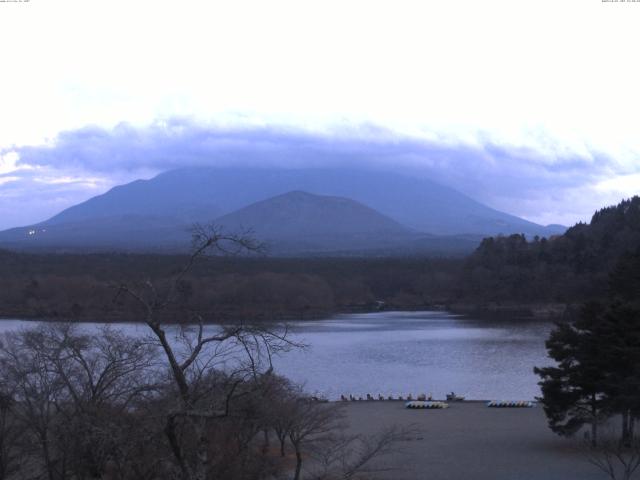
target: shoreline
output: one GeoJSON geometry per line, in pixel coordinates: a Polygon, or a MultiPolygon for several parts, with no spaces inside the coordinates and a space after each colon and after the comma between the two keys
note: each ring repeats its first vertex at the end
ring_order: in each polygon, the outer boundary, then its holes
{"type": "Polygon", "coordinates": [[[480,304],[475,303],[453,303],[447,305],[447,311],[464,315],[474,316],[481,319],[488,316],[495,318],[526,320],[557,320],[562,318],[567,310],[572,308],[574,304],[558,303],[539,303],[513,304],[493,302],[480,304]]]}
{"type": "MultiPolygon", "coordinates": [[[[310,322],[327,319],[340,315],[392,312],[427,312],[441,311],[482,320],[488,317],[493,320],[518,321],[552,321],[561,319],[567,309],[571,308],[572,304],[548,303],[514,304],[486,303],[437,303],[420,305],[388,305],[384,308],[366,307],[360,307],[346,308],[333,311],[303,312],[292,312],[268,315],[250,315],[241,319],[241,315],[236,313],[228,315],[217,313],[218,317],[204,323],[209,325],[218,324],[233,324],[239,322],[252,323],[281,323],[289,321],[310,322]]],[[[105,318],[99,319],[86,317],[78,318],[70,318],[52,315],[36,315],[15,311],[8,314],[0,314],[0,321],[13,320],[52,322],[97,323],[119,324],[124,323],[144,323],[126,315],[110,315],[105,318]]],[[[177,325],[182,323],[167,321],[163,323],[177,325]]]]}
{"type": "MultiPolygon", "coordinates": [[[[451,407],[453,405],[478,404],[487,404],[494,401],[525,401],[533,403],[534,407],[494,407],[497,408],[508,408],[512,409],[537,408],[539,401],[535,399],[524,399],[526,398],[512,399],[496,398],[484,400],[485,399],[466,399],[462,401],[452,401],[444,399],[433,398],[426,401],[446,403],[451,407]]],[[[405,403],[409,401],[418,401],[414,398],[411,400],[406,399],[400,400],[401,399],[367,400],[368,399],[350,401],[352,400],[318,400],[321,402],[349,405],[354,404],[364,404],[401,403],[405,403]]]]}

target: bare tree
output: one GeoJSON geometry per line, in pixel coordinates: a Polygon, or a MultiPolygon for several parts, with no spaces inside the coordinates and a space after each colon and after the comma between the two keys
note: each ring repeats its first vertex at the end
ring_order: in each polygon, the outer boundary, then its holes
{"type": "Polygon", "coordinates": [[[126,409],[134,399],[154,389],[154,371],[153,366],[156,355],[155,346],[136,338],[125,335],[120,331],[109,326],[105,326],[90,335],[79,332],[77,325],[69,323],[60,323],[51,325],[44,325],[28,333],[32,339],[33,345],[63,383],[76,410],[85,413],[98,408],[102,405],[108,405],[112,408],[126,409]]]}
{"type": "Polygon", "coordinates": [[[305,396],[294,390],[287,401],[287,413],[279,415],[286,428],[296,456],[296,464],[293,476],[294,480],[303,478],[303,459],[308,458],[311,464],[305,468],[304,478],[310,478],[314,480],[349,480],[362,479],[371,474],[395,470],[388,464],[382,464],[377,461],[381,458],[397,452],[396,447],[398,442],[418,433],[415,427],[400,428],[393,426],[383,429],[372,435],[356,435],[347,433],[342,404],[320,402],[305,396]]]}
{"type": "Polygon", "coordinates": [[[6,480],[12,477],[20,468],[21,455],[17,444],[21,439],[23,432],[16,421],[14,412],[15,402],[12,395],[6,392],[0,391],[0,480],[6,480]]]}
{"type": "Polygon", "coordinates": [[[285,457],[286,453],[285,449],[287,440],[296,420],[296,416],[291,414],[300,406],[298,404],[300,391],[293,386],[288,380],[282,377],[273,376],[268,396],[266,397],[268,409],[268,424],[275,434],[279,445],[279,452],[281,457],[285,457]]]}
{"type": "Polygon", "coordinates": [[[640,466],[640,439],[636,438],[629,438],[623,441],[613,432],[610,431],[605,434],[601,434],[597,447],[590,444],[583,445],[582,451],[589,462],[608,476],[612,480],[630,480],[634,475],[640,466]]]}
{"type": "Polygon", "coordinates": [[[67,393],[64,404],[57,403],[57,410],[62,422],[59,428],[60,444],[66,443],[69,447],[67,465],[79,478],[85,473],[91,477],[100,477],[107,469],[108,464],[121,453],[121,446],[132,441],[121,434],[127,425],[126,414],[130,412],[133,404],[157,391],[157,382],[153,364],[156,354],[155,347],[136,338],[130,337],[111,327],[104,327],[95,335],[80,334],[72,323],[41,327],[42,341],[39,347],[50,367],[61,380],[67,393]]]}
{"type": "Polygon", "coordinates": [[[166,415],[165,433],[183,480],[205,480],[210,469],[210,445],[208,432],[213,422],[229,416],[231,402],[238,395],[247,393],[238,391],[238,387],[262,371],[270,371],[272,354],[289,349],[293,345],[288,339],[285,331],[279,333],[277,329],[240,325],[205,328],[204,318],[196,312],[185,311],[184,317],[175,319],[173,323],[180,325],[173,341],[169,338],[171,327],[164,318],[164,311],[178,299],[180,288],[186,276],[200,258],[209,253],[235,255],[244,252],[260,252],[261,246],[248,234],[228,234],[214,226],[206,227],[196,226],[193,233],[193,251],[184,266],[162,291],[150,279],[139,288],[124,284],[118,286],[118,292],[132,298],[142,307],[145,316],[144,320],[164,354],[179,401],[166,415]],[[225,376],[224,387],[221,383],[202,380],[213,378],[207,375],[214,367],[232,372],[225,376]],[[185,450],[190,438],[185,441],[184,428],[191,432],[185,436],[195,439],[195,452],[191,454],[185,450]]]}
{"type": "Polygon", "coordinates": [[[340,432],[331,437],[318,448],[314,450],[313,455],[319,466],[318,472],[313,475],[313,480],[351,480],[368,478],[371,474],[397,470],[396,466],[379,463],[380,458],[399,453],[397,446],[399,442],[417,434],[418,430],[414,427],[399,428],[394,425],[383,429],[376,434],[367,436],[363,435],[350,435],[340,432]]]}
{"type": "Polygon", "coordinates": [[[301,479],[303,459],[308,458],[304,473],[322,478],[354,479],[370,469],[374,458],[389,452],[396,435],[394,430],[370,437],[343,435],[340,406],[318,401],[273,372],[273,356],[301,345],[291,341],[286,327],[267,325],[207,325],[204,317],[184,303],[183,284],[198,259],[210,251],[225,254],[259,250],[249,237],[222,234],[218,229],[197,229],[194,236],[194,252],[169,283],[157,284],[150,279],[138,285],[119,284],[117,294],[134,300],[142,309],[149,334],[132,338],[109,326],[89,334],[75,324],[47,324],[7,335],[0,347],[0,480],[17,473],[33,480],[85,480],[103,478],[118,480],[150,480],[259,479],[276,478],[288,466],[279,458],[268,454],[269,433],[276,432],[283,457],[287,440],[296,454],[294,479],[301,479]],[[13,439],[22,436],[24,441],[17,443],[13,439]],[[29,467],[16,472],[26,462],[29,467]],[[262,433],[265,439],[258,449],[262,433]]]}
{"type": "Polygon", "coordinates": [[[343,418],[341,405],[320,403],[309,398],[299,397],[291,404],[289,413],[290,423],[288,430],[289,439],[294,449],[296,461],[294,480],[299,480],[301,476],[304,450],[314,443],[325,443],[334,431],[340,427],[340,422],[343,418]]]}
{"type": "Polygon", "coordinates": [[[99,335],[81,334],[73,324],[45,324],[33,329],[8,334],[0,351],[0,363],[2,367],[2,381],[13,393],[12,422],[20,426],[30,438],[24,444],[34,443],[40,447],[37,451],[21,450],[21,455],[31,457],[30,470],[37,471],[35,459],[39,459],[46,477],[50,479],[100,477],[116,455],[116,451],[124,440],[120,432],[133,403],[154,389],[152,363],[154,356],[152,347],[109,328],[103,328],[99,335]]]}
{"type": "Polygon", "coordinates": [[[56,480],[65,476],[65,450],[55,440],[55,431],[59,423],[57,412],[57,405],[64,402],[65,393],[61,379],[51,369],[46,357],[39,349],[40,337],[37,332],[25,331],[5,335],[0,358],[3,380],[13,392],[16,405],[14,412],[16,420],[29,436],[34,449],[22,453],[34,460],[40,459],[44,476],[50,480],[56,480]]]}

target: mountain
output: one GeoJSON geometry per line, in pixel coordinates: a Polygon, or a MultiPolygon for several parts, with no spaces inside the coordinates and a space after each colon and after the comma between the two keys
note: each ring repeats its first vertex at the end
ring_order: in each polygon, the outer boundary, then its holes
{"type": "Polygon", "coordinates": [[[218,218],[215,222],[229,231],[241,231],[249,227],[257,237],[269,243],[270,249],[282,250],[317,251],[363,250],[369,248],[379,248],[409,241],[421,235],[368,207],[348,198],[316,195],[300,191],[294,191],[252,204],[230,214],[218,218]]]}
{"type": "MultiPolygon", "coordinates": [[[[248,205],[251,201],[230,208],[225,204],[224,199],[216,190],[229,190],[227,185],[217,185],[213,183],[210,174],[199,169],[181,169],[161,174],[150,180],[137,180],[127,184],[114,187],[104,194],[93,197],[86,201],[64,210],[42,224],[47,225],[71,223],[105,217],[118,217],[129,215],[170,218],[188,222],[211,220],[242,206],[248,205]]],[[[219,178],[226,183],[234,180],[219,178]]]]}
{"type": "Polygon", "coordinates": [[[390,171],[367,169],[323,168],[290,169],[272,168],[200,168],[173,169],[149,180],[138,180],[112,189],[106,193],[69,208],[40,224],[0,232],[0,246],[15,248],[71,250],[111,249],[137,251],[168,251],[187,248],[189,236],[187,230],[195,222],[224,224],[228,229],[251,228],[279,252],[350,252],[365,251],[371,254],[439,252],[444,254],[470,252],[484,236],[514,232],[545,236],[564,231],[563,227],[545,227],[490,208],[452,189],[425,179],[390,171]]]}
{"type": "MultiPolygon", "coordinates": [[[[459,255],[471,252],[481,240],[479,236],[435,236],[414,231],[360,203],[343,197],[324,196],[295,191],[258,202],[216,219],[215,224],[229,233],[251,231],[252,236],[265,244],[269,253],[279,255],[373,255],[377,256],[405,254],[459,255]]],[[[111,250],[160,253],[186,250],[189,246],[191,224],[174,217],[130,214],[109,216],[91,220],[77,220],[43,224],[0,232],[0,244],[10,248],[51,251],[84,252],[111,250]]]]}
{"type": "Polygon", "coordinates": [[[490,235],[518,233],[546,236],[564,232],[564,227],[556,226],[545,227],[488,207],[455,190],[426,179],[388,170],[345,168],[317,168],[295,169],[248,167],[200,167],[178,169],[165,172],[150,180],[140,180],[114,188],[104,194],[67,209],[44,223],[51,224],[131,214],[140,215],[158,215],[188,220],[209,221],[255,202],[293,191],[303,191],[319,195],[346,197],[364,204],[408,227],[422,232],[439,235],[457,235],[461,234],[490,235]]]}

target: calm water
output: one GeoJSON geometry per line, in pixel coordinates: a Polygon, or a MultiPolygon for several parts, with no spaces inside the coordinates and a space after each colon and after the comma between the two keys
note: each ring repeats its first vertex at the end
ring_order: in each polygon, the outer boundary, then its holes
{"type": "MultiPolygon", "coordinates": [[[[276,371],[304,385],[307,390],[335,399],[342,394],[364,395],[368,393],[388,395],[430,393],[442,399],[446,392],[454,391],[471,399],[532,399],[539,394],[536,377],[532,371],[533,366],[548,365],[543,342],[553,326],[548,322],[496,322],[459,317],[443,312],[383,312],[378,313],[338,316],[328,320],[293,323],[293,337],[309,345],[305,351],[293,351],[275,360],[276,371]]],[[[2,320],[0,324],[0,331],[12,330],[32,323],[15,320],[2,320]]],[[[125,324],[118,327],[134,335],[147,331],[142,325],[125,324]]],[[[84,328],[96,328],[94,323],[84,328]]]]}

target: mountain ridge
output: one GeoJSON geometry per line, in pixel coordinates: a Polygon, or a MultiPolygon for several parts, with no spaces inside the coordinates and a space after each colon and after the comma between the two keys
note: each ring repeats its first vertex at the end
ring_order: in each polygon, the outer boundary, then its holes
{"type": "Polygon", "coordinates": [[[344,168],[318,168],[294,169],[256,167],[185,167],[164,172],[149,180],[138,180],[112,188],[110,191],[64,210],[43,223],[57,223],[74,219],[93,218],[100,212],[108,211],[113,214],[134,213],[176,216],[195,206],[215,213],[214,217],[221,216],[261,200],[291,191],[300,190],[319,195],[347,197],[364,204],[409,227],[431,234],[482,234],[487,235],[521,233],[533,235],[561,233],[565,228],[546,227],[488,207],[455,190],[427,179],[387,170],[344,168]]]}
{"type": "Polygon", "coordinates": [[[138,180],[115,187],[103,194],[66,209],[40,224],[0,232],[0,245],[16,248],[31,248],[37,245],[66,249],[85,248],[149,250],[185,248],[188,228],[195,223],[226,223],[231,227],[255,228],[280,251],[377,251],[383,254],[389,250],[412,252],[427,250],[437,244],[439,252],[448,242],[428,240],[431,235],[454,239],[458,251],[472,251],[471,238],[479,241],[484,236],[517,232],[532,236],[546,236],[563,231],[564,227],[545,227],[490,208],[452,189],[422,178],[415,178],[401,173],[370,169],[310,168],[304,169],[195,167],[166,171],[149,180],[138,180]],[[339,229],[359,224],[359,232],[339,229]],[[323,220],[321,213],[332,209],[333,213],[323,220]],[[257,213],[265,204],[270,206],[261,213],[257,213]],[[301,231],[310,230],[306,239],[301,231]],[[290,218],[283,214],[280,209],[287,210],[290,218]],[[389,231],[383,234],[383,223],[389,231]],[[270,218],[271,226],[264,224],[270,218]]]}

